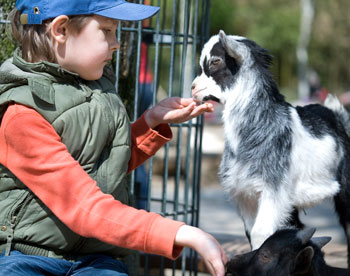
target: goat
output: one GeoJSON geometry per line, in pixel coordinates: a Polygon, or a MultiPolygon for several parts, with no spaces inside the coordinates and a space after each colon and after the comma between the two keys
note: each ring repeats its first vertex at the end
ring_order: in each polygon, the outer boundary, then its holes
{"type": "Polygon", "coordinates": [[[350,270],[342,268],[333,267],[326,264],[324,260],[324,255],[321,248],[330,241],[331,237],[323,237],[311,238],[315,231],[314,227],[302,230],[292,229],[287,229],[279,230],[266,240],[259,249],[253,251],[248,253],[236,256],[226,264],[226,276],[265,276],[269,275],[274,276],[340,276],[350,275],[350,270]]]}
{"type": "Polygon", "coordinates": [[[338,216],[346,235],[348,247],[348,264],[350,260],[350,118],[348,113],[335,96],[329,95],[324,105],[314,104],[295,107],[286,102],[269,70],[272,59],[267,50],[247,38],[229,35],[221,31],[218,35],[213,36],[204,46],[200,58],[200,68],[199,73],[192,83],[192,95],[195,100],[202,101],[214,100],[224,105],[222,118],[224,125],[225,146],[219,170],[222,184],[237,205],[237,209],[244,222],[246,234],[253,250],[259,248],[264,241],[277,230],[290,226],[303,227],[298,215],[299,210],[319,204],[326,198],[333,198],[338,216]]]}

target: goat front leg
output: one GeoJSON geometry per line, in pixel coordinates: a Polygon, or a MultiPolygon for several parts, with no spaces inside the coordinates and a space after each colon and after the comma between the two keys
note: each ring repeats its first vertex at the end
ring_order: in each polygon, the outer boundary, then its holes
{"type": "Polygon", "coordinates": [[[251,230],[250,235],[252,250],[259,248],[266,239],[270,236],[277,230],[283,227],[287,222],[289,217],[293,210],[293,207],[288,198],[288,193],[281,191],[271,190],[273,191],[265,190],[261,195],[259,199],[257,211],[255,221],[251,230]]]}

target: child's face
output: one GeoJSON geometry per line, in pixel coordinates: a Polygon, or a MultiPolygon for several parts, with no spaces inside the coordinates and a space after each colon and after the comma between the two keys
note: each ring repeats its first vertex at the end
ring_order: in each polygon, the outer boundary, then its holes
{"type": "Polygon", "coordinates": [[[116,31],[119,21],[96,15],[93,15],[88,21],[81,31],[77,34],[70,32],[69,31],[65,45],[58,53],[60,57],[58,61],[62,68],[66,69],[72,72],[78,73],[80,77],[86,80],[97,80],[102,76],[104,67],[112,58],[113,52],[118,50],[120,46],[116,38],[116,31]]]}

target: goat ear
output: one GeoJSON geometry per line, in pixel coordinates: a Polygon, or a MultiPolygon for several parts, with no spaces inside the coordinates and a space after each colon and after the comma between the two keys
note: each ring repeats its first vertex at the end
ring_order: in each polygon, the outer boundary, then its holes
{"type": "Polygon", "coordinates": [[[312,260],[314,256],[314,250],[310,245],[299,252],[296,258],[294,273],[299,274],[303,274],[309,271],[310,268],[312,263],[312,260]]]}
{"type": "Polygon", "coordinates": [[[324,246],[330,242],[331,238],[332,237],[328,237],[324,236],[326,237],[313,237],[311,240],[313,243],[321,249],[324,246]]]}
{"type": "Polygon", "coordinates": [[[239,42],[233,39],[231,39],[227,36],[223,30],[220,30],[219,35],[219,40],[225,49],[228,54],[232,57],[236,59],[241,65],[242,63],[242,56],[238,53],[237,49],[239,48],[239,42]]]}

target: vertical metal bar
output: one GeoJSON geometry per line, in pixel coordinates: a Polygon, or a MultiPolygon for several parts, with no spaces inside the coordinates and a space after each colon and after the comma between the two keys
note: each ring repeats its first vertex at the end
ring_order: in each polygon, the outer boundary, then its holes
{"type": "MultiPolygon", "coordinates": [[[[178,129],[177,134],[176,160],[176,164],[175,181],[173,201],[174,219],[178,219],[178,201],[179,181],[181,166],[181,146],[180,148],[181,142],[181,125],[176,125],[178,129]]],[[[175,0],[173,2],[173,16],[172,27],[171,56],[171,63],[170,82],[169,93],[171,97],[172,95],[173,85],[174,85],[173,81],[175,64],[175,55],[176,25],[176,18],[177,20],[176,5],[177,1],[175,0]]]]}
{"type": "MultiPolygon", "coordinates": [[[[199,132],[199,141],[198,160],[202,160],[202,150],[201,152],[202,146],[202,140],[203,130],[204,118],[205,117],[201,116],[199,118],[199,122],[198,126],[197,133],[199,132]]],[[[201,162],[198,162],[197,171],[197,177],[196,182],[197,190],[196,194],[200,196],[200,178],[201,166],[201,162]]],[[[209,20],[209,8],[210,0],[205,0],[207,8],[204,10],[206,14],[207,19],[209,20]]],[[[205,31],[205,35],[202,39],[203,42],[207,40],[209,35],[208,28],[209,30],[208,26],[204,25],[205,31]]],[[[197,227],[199,223],[199,198],[198,196],[196,206],[197,204],[198,215],[195,221],[194,222],[197,227]]],[[[202,45],[199,46],[202,47],[202,45]]]]}
{"type": "MultiPolygon", "coordinates": [[[[187,128],[188,128],[187,135],[187,144],[185,160],[185,175],[184,198],[184,220],[187,224],[188,197],[189,185],[189,178],[188,180],[191,157],[191,136],[192,120],[189,120],[187,128]]],[[[190,11],[189,4],[190,0],[187,0],[185,4],[185,15],[184,34],[184,38],[182,58],[182,68],[181,79],[182,95],[185,88],[184,85],[185,85],[184,81],[185,67],[187,56],[188,38],[189,18],[190,20],[189,11],[190,11]]]]}
{"type": "MultiPolygon", "coordinates": [[[[161,210],[164,215],[166,213],[167,205],[167,192],[168,172],[168,167],[169,147],[169,143],[167,143],[164,148],[165,149],[164,160],[163,162],[164,166],[163,172],[162,191],[162,203],[161,210]]],[[[167,8],[167,1],[163,1],[163,6],[162,4],[163,9],[163,13],[166,14],[167,8]]],[[[165,17],[164,15],[163,20],[162,27],[164,28],[165,21],[165,17]]],[[[163,45],[160,49],[160,55],[162,54],[163,50],[163,45]]],[[[160,36],[158,31],[158,34],[157,39],[160,43],[160,36]]]]}
{"type": "Polygon", "coordinates": [[[209,0],[204,0],[203,2],[203,6],[202,13],[205,13],[201,16],[206,19],[202,20],[201,33],[201,46],[202,46],[204,42],[208,39],[209,35],[210,17],[210,5],[211,1],[209,0]]]}
{"type": "MultiPolygon", "coordinates": [[[[170,97],[173,96],[174,74],[175,70],[175,43],[177,38],[176,37],[176,29],[177,17],[176,8],[177,0],[173,0],[172,15],[171,39],[171,51],[170,66],[169,87],[169,92],[168,92],[170,97]]],[[[174,215],[174,219],[177,219],[177,212],[178,196],[177,175],[175,178],[175,182],[174,199],[173,208],[175,211],[174,215]]],[[[172,275],[175,276],[176,266],[176,261],[173,261],[172,275]]],[[[179,165],[178,160],[176,162],[176,168],[179,165]]]]}
{"type": "MultiPolygon", "coordinates": [[[[115,69],[116,81],[115,85],[117,95],[118,93],[119,76],[120,60],[120,51],[119,49],[116,53],[116,67],[115,69]]],[[[117,29],[117,38],[118,42],[120,42],[121,36],[121,28],[122,22],[120,22],[117,29]]]]}
{"type": "MultiPolygon", "coordinates": [[[[139,103],[140,85],[139,81],[140,69],[140,64],[141,48],[142,32],[141,34],[142,27],[141,22],[138,22],[137,33],[137,48],[136,67],[136,71],[135,88],[134,105],[133,120],[135,121],[137,118],[138,107],[139,103]]],[[[130,187],[130,197],[133,205],[135,206],[135,183],[136,179],[135,176],[135,172],[134,170],[131,174],[130,187]]]]}
{"type": "MultiPolygon", "coordinates": [[[[156,27],[155,36],[156,34],[155,47],[154,67],[154,71],[153,75],[154,77],[153,82],[152,105],[153,107],[156,103],[157,95],[158,82],[159,74],[159,49],[160,43],[159,39],[160,23],[160,14],[159,12],[156,16],[156,27]]],[[[151,185],[152,181],[153,163],[154,158],[152,157],[149,161],[150,167],[149,165],[148,176],[148,183],[149,183],[148,187],[147,206],[147,210],[150,210],[151,206],[151,185]]],[[[160,6],[160,0],[158,0],[158,6],[160,6]]],[[[166,195],[165,197],[163,196],[162,198],[166,198],[166,195]]]]}
{"type": "MultiPolygon", "coordinates": [[[[188,39],[189,25],[189,18],[190,20],[189,11],[189,0],[186,0],[185,3],[184,16],[183,37],[183,41],[181,71],[181,96],[183,96],[185,87],[184,86],[185,68],[187,56],[188,39]]],[[[187,144],[185,160],[185,174],[184,197],[184,220],[187,224],[188,197],[189,187],[188,181],[189,181],[188,177],[188,173],[190,162],[190,143],[191,133],[192,119],[189,123],[189,126],[187,130],[187,144]]],[[[182,256],[182,275],[185,275],[186,265],[187,249],[182,256]]],[[[183,130],[180,124],[179,131],[179,136],[178,138],[179,142],[178,146],[181,147],[182,137],[183,130]]],[[[178,169],[179,180],[180,182],[181,164],[178,169]]],[[[181,148],[180,148],[179,151],[180,159],[179,157],[181,163],[181,148]]]]}
{"type": "MultiPolygon", "coordinates": [[[[198,161],[199,163],[198,156],[198,119],[197,117],[195,127],[194,148],[193,162],[192,183],[192,188],[193,192],[192,197],[195,196],[196,187],[197,167],[198,161]]],[[[197,73],[196,72],[197,64],[196,54],[197,50],[197,42],[198,44],[197,37],[198,11],[199,10],[198,5],[199,7],[199,0],[196,0],[194,9],[195,11],[193,29],[193,57],[192,55],[193,60],[192,65],[193,63],[193,74],[197,73]]],[[[191,224],[193,225],[194,222],[193,219],[195,215],[196,209],[194,198],[192,200],[192,219],[191,224]]]]}
{"type": "Polygon", "coordinates": [[[177,16],[176,11],[176,6],[177,0],[173,0],[172,17],[171,37],[171,52],[169,74],[169,89],[168,94],[170,98],[173,94],[173,88],[174,68],[175,52],[176,32],[176,20],[177,16]]]}
{"type": "MultiPolygon", "coordinates": [[[[156,19],[156,28],[155,35],[156,39],[155,44],[155,52],[154,71],[154,76],[153,95],[153,105],[157,104],[156,103],[157,95],[157,91],[159,79],[159,63],[160,57],[159,59],[160,51],[160,34],[159,36],[160,30],[160,13],[158,13],[156,19]]],[[[160,6],[160,0],[158,0],[158,6],[160,6]]]]}
{"type": "Polygon", "coordinates": [[[168,167],[169,149],[170,146],[168,142],[165,146],[164,165],[163,176],[162,195],[162,213],[164,214],[166,213],[167,205],[167,192],[168,174],[168,167]]]}
{"type": "MultiPolygon", "coordinates": [[[[202,129],[203,123],[199,117],[196,121],[195,136],[195,147],[193,171],[193,193],[192,197],[193,207],[193,214],[191,224],[198,227],[199,221],[200,203],[199,198],[195,199],[200,196],[200,185],[201,159],[202,139],[201,141],[202,133],[202,129]]],[[[194,49],[193,62],[194,65],[193,72],[196,72],[197,64],[196,59],[196,55],[198,43],[198,38],[197,31],[199,4],[198,0],[196,0],[195,17],[193,40],[193,45],[195,45],[194,49]]],[[[194,255],[191,255],[192,264],[195,268],[194,274],[195,276],[198,274],[197,267],[198,254],[193,251],[190,252],[194,255]]],[[[202,13],[206,12],[206,9],[202,7],[202,13]]],[[[201,42],[198,47],[201,48],[202,44],[201,42]]],[[[207,2],[211,0],[209,0],[202,0],[207,2]]],[[[202,27],[201,29],[201,35],[202,33],[202,27]]]]}
{"type": "MultiPolygon", "coordinates": [[[[191,213],[190,224],[194,226],[194,218],[196,215],[197,210],[195,205],[194,198],[196,191],[195,186],[196,188],[196,169],[198,161],[197,155],[198,151],[198,134],[197,130],[198,122],[198,118],[195,121],[195,133],[193,149],[192,172],[191,191],[192,189],[191,204],[191,213]]],[[[197,32],[199,5],[199,0],[195,0],[194,4],[193,12],[192,35],[192,79],[195,77],[197,65],[197,60],[196,56],[197,50],[197,39],[198,35],[197,32]]],[[[191,272],[190,270],[190,275],[192,275],[192,270],[196,276],[197,274],[197,264],[194,259],[197,259],[197,253],[191,249],[189,253],[191,272]]]]}
{"type": "Polygon", "coordinates": [[[178,125],[177,141],[176,156],[176,169],[175,180],[174,199],[174,211],[175,213],[174,218],[176,219],[178,218],[179,206],[179,189],[181,173],[181,154],[182,136],[182,124],[178,125]]]}
{"type": "MultiPolygon", "coordinates": [[[[137,49],[136,66],[136,70],[135,89],[134,110],[133,115],[134,116],[133,120],[136,120],[138,115],[137,112],[138,112],[138,108],[140,95],[140,80],[139,82],[140,76],[140,68],[141,52],[142,32],[142,25],[140,20],[138,23],[137,21],[137,49]]],[[[140,4],[141,3],[143,2],[140,0],[140,4]]]]}
{"type": "MultiPolygon", "coordinates": [[[[153,107],[156,103],[157,94],[158,80],[159,60],[159,39],[156,39],[155,44],[154,71],[153,75],[154,77],[153,82],[153,86],[152,97],[153,95],[152,101],[152,105],[153,107]]],[[[150,163],[148,174],[148,179],[149,183],[148,187],[147,206],[148,210],[150,210],[151,204],[151,185],[152,181],[153,163],[154,158],[152,157],[150,160],[149,165],[150,163]]],[[[159,36],[160,22],[160,14],[159,12],[156,16],[156,33],[157,37],[159,36]]],[[[160,0],[158,0],[158,6],[160,6],[160,0]]]]}

